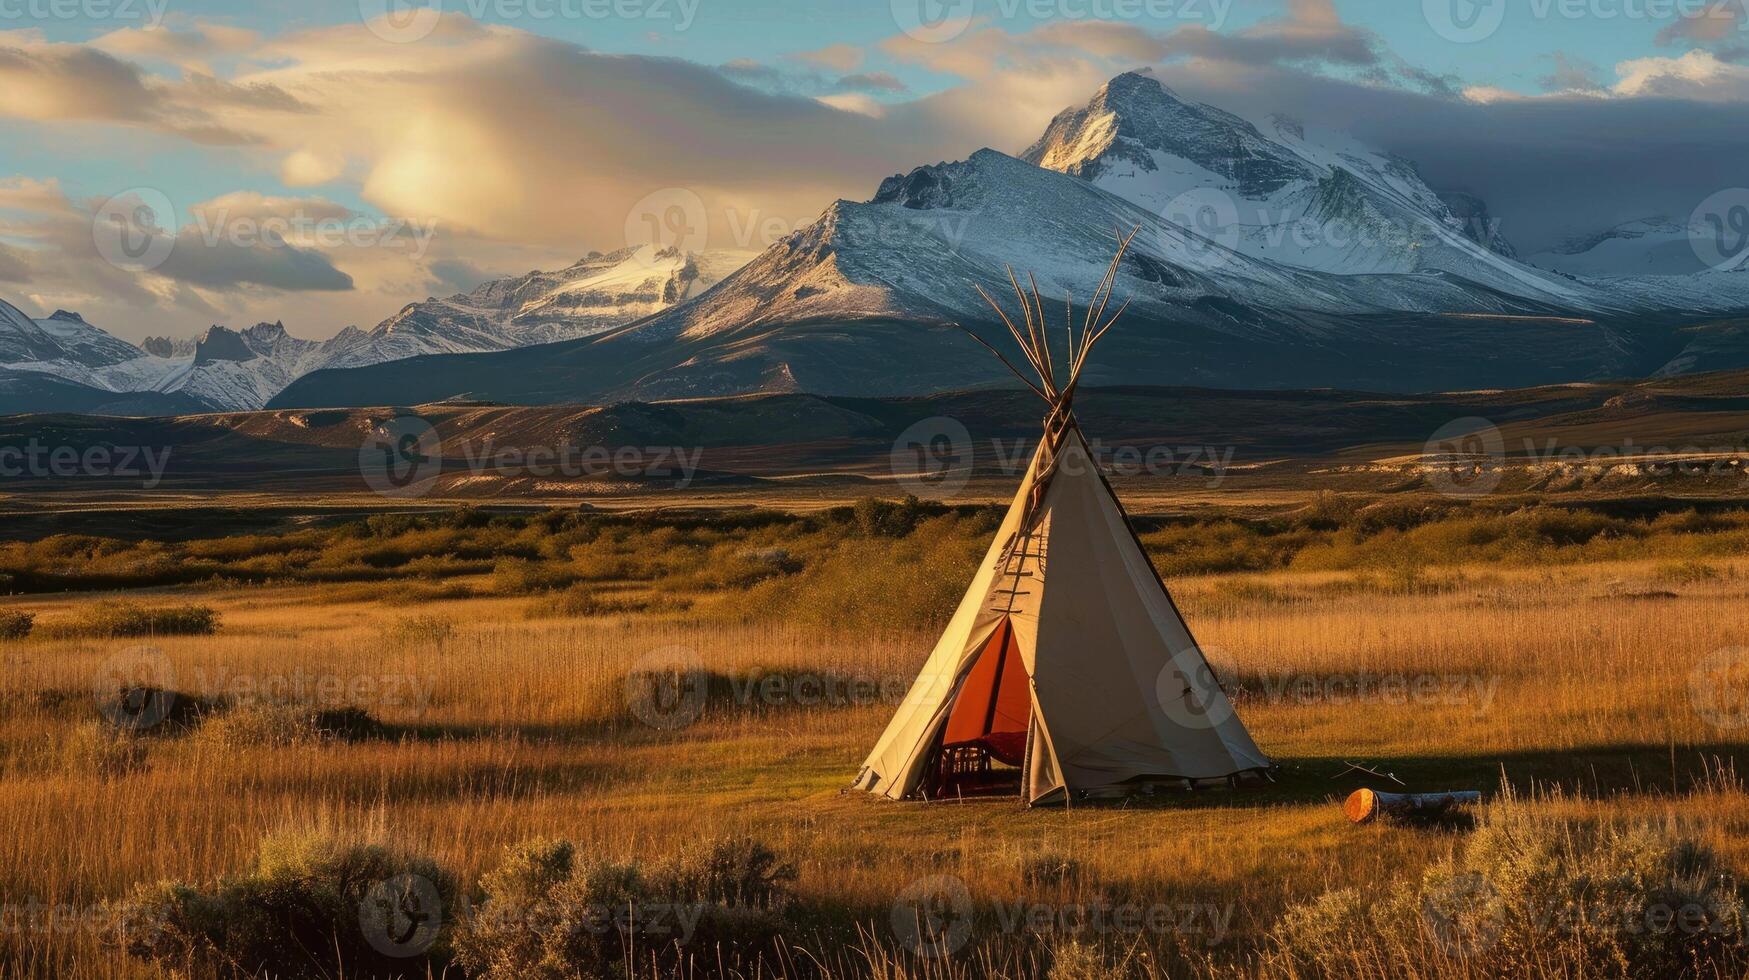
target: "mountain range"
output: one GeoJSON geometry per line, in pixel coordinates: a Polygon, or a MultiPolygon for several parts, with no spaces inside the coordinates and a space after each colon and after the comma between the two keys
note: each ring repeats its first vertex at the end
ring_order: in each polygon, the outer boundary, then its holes
{"type": "Polygon", "coordinates": [[[42,410],[50,398],[61,410],[111,412],[123,409],[187,412],[259,409],[294,380],[315,370],[354,368],[422,355],[488,352],[580,338],[644,318],[709,287],[748,258],[746,252],[693,253],[645,246],[592,254],[564,269],[489,281],[467,293],[410,304],[369,331],[349,326],[325,342],[301,339],[289,334],[282,323],[260,323],[239,331],[214,325],[198,338],[149,337],[138,346],[124,342],[64,309],[37,320],[0,299],[0,411],[42,410]]]}
{"type": "MultiPolygon", "coordinates": [[[[1687,227],[1616,228],[1524,261],[1500,234],[1485,202],[1470,194],[1434,191],[1407,160],[1277,115],[1255,121],[1180,97],[1146,72],[1116,76],[1086,104],[1063,111],[1018,158],[989,149],[887,178],[865,202],[842,201],[747,262],[665,252],[648,259],[669,264],[669,277],[620,272],[640,258],[616,252],[587,269],[492,282],[466,295],[412,305],[368,334],[354,330],[305,350],[270,326],[195,345],[188,367],[209,380],[144,387],[225,407],[334,407],[468,399],[520,404],[664,399],[778,392],[885,396],[1008,382],[956,325],[999,345],[1005,332],[974,286],[1018,306],[1006,269],[1035,277],[1047,311],[1082,302],[1103,274],[1118,232],[1138,231],[1117,276],[1116,295],[1130,306],[1087,377],[1094,384],[1191,384],[1247,388],[1329,386],[1395,391],[1518,386],[1749,366],[1749,273],[1701,270],[1616,254],[1627,241],[1671,251],[1687,227]]],[[[139,389],[140,366],[126,360],[63,375],[111,392],[139,389]]]]}

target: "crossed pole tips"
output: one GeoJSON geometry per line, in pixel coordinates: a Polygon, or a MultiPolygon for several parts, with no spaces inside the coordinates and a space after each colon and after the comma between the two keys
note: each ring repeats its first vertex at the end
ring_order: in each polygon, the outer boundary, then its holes
{"type": "Polygon", "coordinates": [[[1117,250],[1087,307],[1079,335],[1074,322],[1072,296],[1065,294],[1067,347],[1066,382],[1059,385],[1040,291],[1035,276],[1027,275],[1030,292],[1023,287],[1010,266],[1006,271],[1022,312],[1022,326],[1018,326],[992,295],[976,284],[974,288],[996,313],[1013,338],[1037,379],[1037,384],[999,350],[963,324],[951,323],[997,357],[1025,386],[1051,406],[1051,418],[1059,422],[1065,418],[1083,370],[1095,345],[1128,309],[1129,298],[1108,318],[1104,318],[1122,259],[1140,228],[1139,224],[1126,234],[1119,229],[1117,250]]]}

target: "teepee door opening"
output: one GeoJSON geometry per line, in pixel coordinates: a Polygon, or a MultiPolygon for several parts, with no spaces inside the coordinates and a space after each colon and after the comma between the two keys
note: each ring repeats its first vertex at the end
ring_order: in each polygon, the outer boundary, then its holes
{"type": "Polygon", "coordinates": [[[936,799],[986,795],[1018,795],[1033,710],[1031,687],[1010,619],[1004,618],[982,647],[954,697],[931,766],[933,777],[929,795],[936,799]]]}

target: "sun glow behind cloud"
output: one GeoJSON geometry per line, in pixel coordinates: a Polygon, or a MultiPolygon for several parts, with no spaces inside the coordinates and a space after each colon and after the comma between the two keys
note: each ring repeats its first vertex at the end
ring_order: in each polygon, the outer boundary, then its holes
{"type": "MultiPolygon", "coordinates": [[[[1067,20],[1031,24],[981,16],[945,43],[925,43],[895,30],[859,43],[818,36],[784,56],[725,64],[597,51],[529,30],[446,14],[418,44],[388,44],[359,21],[276,32],[190,18],[156,30],[120,28],[79,43],[49,41],[40,31],[0,31],[0,113],[31,146],[96,145],[116,157],[107,167],[88,155],[69,159],[76,183],[38,156],[10,185],[15,207],[0,200],[0,292],[48,306],[79,306],[122,336],[191,332],[206,322],[283,318],[303,335],[324,336],[349,323],[371,324],[409,300],[467,285],[455,270],[511,274],[568,263],[584,252],[623,245],[628,207],[652,193],[678,187],[706,202],[711,244],[749,249],[769,244],[747,228],[799,229],[836,197],[866,198],[882,176],[987,147],[1018,153],[1058,113],[1117,72],[1150,63],[1184,95],[1254,112],[1276,109],[1378,134],[1437,173],[1467,165],[1487,193],[1512,201],[1514,180],[1486,159],[1491,144],[1519,147],[1526,186],[1550,181],[1533,168],[1559,166],[1559,148],[1544,136],[1576,113],[1597,113],[1597,133],[1663,99],[1665,126],[1739,119],[1749,88],[1717,25],[1665,42],[1711,45],[1617,62],[1613,79],[1590,86],[1580,58],[1551,62],[1547,94],[1436,77],[1397,54],[1378,32],[1343,20],[1328,0],[1296,0],[1273,13],[1225,26],[1067,20]],[[336,202],[369,219],[435,223],[439,233],[426,253],[342,245],[290,256],[235,256],[139,276],[101,266],[90,253],[90,211],[107,195],[161,182],[185,221],[197,204],[249,188],[275,206],[301,212],[336,202]],[[216,177],[191,192],[179,166],[154,167],[172,152],[201,159],[216,177]]],[[[1594,166],[1630,165],[1637,151],[1625,135],[1593,149],[1594,166]]],[[[1506,212],[1515,232],[1537,235],[1535,210],[1506,212]]]]}

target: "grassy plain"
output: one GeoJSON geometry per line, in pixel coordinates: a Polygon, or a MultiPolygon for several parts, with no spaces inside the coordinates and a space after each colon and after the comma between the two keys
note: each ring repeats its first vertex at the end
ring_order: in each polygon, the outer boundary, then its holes
{"type": "MultiPolygon", "coordinates": [[[[169,542],[63,537],[0,543],[1,610],[34,617],[28,638],[0,641],[0,975],[139,978],[158,969],[116,947],[107,910],[142,886],[169,879],[202,885],[248,873],[264,840],[309,833],[431,858],[474,893],[513,843],[546,836],[617,861],[653,861],[707,838],[752,835],[795,866],[792,926],[767,975],[1006,976],[1318,972],[1318,964],[1280,956],[1284,912],[1338,888],[1378,897],[1464,850],[1463,829],[1346,824],[1337,803],[1356,786],[1396,787],[1346,770],[1358,761],[1417,790],[1514,788],[1516,811],[1589,833],[1644,824],[1711,850],[1726,869],[1749,869],[1749,802],[1734,774],[1749,742],[1749,510],[1410,501],[1370,506],[1328,496],[1294,509],[1147,521],[1143,538],[1258,742],[1282,767],[1271,787],[1111,805],[1027,810],[1014,803],[896,804],[841,793],[935,639],[995,525],[994,511],[869,504],[808,515],[600,515],[565,511],[499,518],[468,511],[169,542]],[[945,881],[965,891],[974,928],[950,957],[912,957],[894,905],[945,881]],[[699,717],[651,714],[634,693],[641,670],[693,663],[711,676],[699,717]],[[138,735],[112,732],[99,704],[121,681],[176,691],[183,707],[138,735]],[[1104,902],[1161,910],[1150,926],[1014,925],[1004,908],[1086,909],[1104,902]],[[117,613],[195,607],[215,614],[210,632],[172,616],[170,634],[116,635],[117,613]],[[352,713],[342,725],[271,713],[288,706],[352,713]]],[[[1340,973],[1482,975],[1488,970],[1437,948],[1418,964],[1343,961],[1340,973]]],[[[1547,955],[1569,976],[1623,974],[1547,955]]]]}

